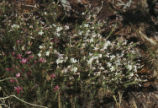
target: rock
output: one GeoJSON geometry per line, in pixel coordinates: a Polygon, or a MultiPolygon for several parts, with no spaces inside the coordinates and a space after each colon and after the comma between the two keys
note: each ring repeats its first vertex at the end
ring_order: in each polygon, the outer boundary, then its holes
{"type": "Polygon", "coordinates": [[[147,0],[148,6],[149,6],[149,10],[150,14],[156,17],[158,16],[158,0],[147,0]]]}

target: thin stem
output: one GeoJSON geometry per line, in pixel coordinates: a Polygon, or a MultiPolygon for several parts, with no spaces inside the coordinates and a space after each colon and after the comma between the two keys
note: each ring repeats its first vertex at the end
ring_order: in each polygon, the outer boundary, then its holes
{"type": "Polygon", "coordinates": [[[15,79],[16,81],[18,80],[14,77],[10,77],[0,80],[0,82],[7,81],[5,80],[15,79]]]}
{"type": "Polygon", "coordinates": [[[48,108],[48,107],[35,104],[30,103],[25,101],[14,95],[9,95],[11,96],[8,96],[0,98],[0,100],[2,100],[14,97],[15,98],[20,101],[31,106],[43,108],[48,108]]]}
{"type": "Polygon", "coordinates": [[[113,33],[116,29],[117,25],[116,23],[115,26],[114,26],[109,34],[105,39],[107,40],[113,33]]]}

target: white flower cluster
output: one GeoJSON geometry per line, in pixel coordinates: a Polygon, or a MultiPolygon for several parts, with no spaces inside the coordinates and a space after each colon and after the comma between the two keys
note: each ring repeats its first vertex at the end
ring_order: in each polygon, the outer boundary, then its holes
{"type": "Polygon", "coordinates": [[[58,54],[58,59],[56,61],[57,64],[60,64],[66,62],[68,59],[68,57],[64,57],[64,54],[58,54]]]}
{"type": "Polygon", "coordinates": [[[9,31],[9,32],[17,30],[20,28],[20,25],[17,24],[13,24],[9,26],[11,27],[9,31]]]}
{"type": "Polygon", "coordinates": [[[61,71],[63,74],[71,75],[71,74],[80,76],[80,73],[78,71],[78,67],[71,65],[70,65],[66,67],[61,71]]]}
{"type": "MultiPolygon", "coordinates": [[[[103,77],[106,82],[110,83],[123,84],[124,82],[123,83],[124,80],[133,81],[141,81],[137,73],[138,70],[142,68],[142,66],[139,61],[134,59],[138,58],[137,53],[135,50],[134,45],[133,43],[127,43],[127,40],[119,41],[119,39],[112,41],[107,40],[103,37],[101,35],[100,28],[103,26],[99,22],[94,25],[93,23],[89,22],[81,25],[71,39],[71,46],[72,47],[68,46],[73,49],[75,48],[80,50],[79,52],[80,59],[76,60],[74,57],[78,55],[71,54],[75,56],[71,58],[69,63],[67,66],[63,67],[62,73],[68,73],[73,71],[75,75],[78,73],[77,75],[80,75],[79,68],[81,68],[82,64],[83,63],[86,68],[85,70],[89,70],[88,76],[93,77],[91,76],[103,77]],[[75,40],[78,39],[78,41],[75,40]]],[[[60,60],[63,64],[64,58],[63,59],[62,57],[57,59],[58,63],[57,63],[58,65],[60,60]]]]}
{"type": "Polygon", "coordinates": [[[42,36],[44,33],[41,29],[38,33],[38,35],[42,36]]]}
{"type": "MultiPolygon", "coordinates": [[[[142,68],[142,66],[139,62],[134,60],[136,58],[138,58],[136,54],[136,52],[132,44],[128,44],[127,43],[126,41],[122,42],[118,42],[116,41],[112,42],[102,39],[102,43],[104,43],[104,44],[99,46],[97,44],[93,46],[95,48],[93,48],[95,52],[93,54],[90,54],[88,55],[90,59],[88,59],[87,63],[90,68],[93,72],[92,75],[96,76],[104,76],[104,80],[105,80],[108,82],[114,82],[118,84],[124,83],[123,82],[123,80],[138,81],[140,81],[140,79],[137,73],[138,70],[142,68]],[[99,49],[97,51],[97,53],[95,49],[99,49]],[[128,47],[126,46],[128,45],[128,47]]],[[[94,51],[90,52],[92,53],[94,51]]]]}
{"type": "Polygon", "coordinates": [[[40,49],[38,54],[36,54],[40,57],[49,57],[53,50],[52,47],[53,49],[51,39],[50,38],[46,38],[42,41],[44,41],[44,43],[40,45],[39,44],[39,49],[40,49]]]}
{"type": "Polygon", "coordinates": [[[60,36],[65,35],[67,30],[69,30],[69,25],[65,25],[65,26],[58,24],[53,24],[52,27],[54,30],[53,34],[55,35],[53,36],[62,37],[60,36]]]}
{"type": "Polygon", "coordinates": [[[19,29],[21,27],[17,24],[14,24],[10,26],[12,27],[10,28],[15,29],[19,29]]]}
{"type": "Polygon", "coordinates": [[[102,29],[104,25],[104,23],[92,21],[89,18],[86,23],[82,23],[82,24],[78,26],[72,25],[71,26],[67,25],[62,25],[57,23],[48,26],[48,32],[44,32],[43,34],[43,31],[38,32],[39,35],[43,35],[45,33],[46,37],[43,37],[42,44],[39,45],[39,50],[40,48],[38,55],[40,57],[51,57],[52,63],[53,64],[55,64],[56,69],[52,69],[54,70],[58,70],[59,73],[59,69],[62,75],[71,77],[73,79],[72,77],[77,75],[79,77],[86,76],[90,78],[91,77],[101,77],[106,83],[110,83],[123,84],[125,80],[126,81],[141,81],[137,73],[138,70],[142,68],[142,66],[139,61],[135,58],[139,58],[136,51],[135,50],[133,43],[129,43],[125,40],[121,41],[118,39],[111,41],[102,36],[102,29]],[[51,36],[46,36],[51,33],[51,36]],[[73,29],[72,31],[70,30],[73,29]]]}

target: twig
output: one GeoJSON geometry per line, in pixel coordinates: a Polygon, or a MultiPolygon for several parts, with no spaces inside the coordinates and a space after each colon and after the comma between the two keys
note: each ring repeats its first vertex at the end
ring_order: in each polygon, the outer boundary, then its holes
{"type": "Polygon", "coordinates": [[[34,5],[22,4],[20,5],[23,6],[33,8],[38,8],[36,7],[38,6],[34,5]]]}
{"type": "Polygon", "coordinates": [[[5,80],[15,79],[16,81],[18,80],[14,77],[10,77],[0,80],[0,82],[7,81],[5,80]]]}
{"type": "Polygon", "coordinates": [[[156,41],[152,39],[147,37],[141,30],[141,29],[141,28],[137,30],[139,31],[137,31],[141,38],[147,41],[151,44],[153,45],[157,45],[157,42],[156,41]]]}
{"type": "Polygon", "coordinates": [[[61,103],[60,91],[58,91],[58,108],[62,108],[61,103]]]}
{"type": "Polygon", "coordinates": [[[30,103],[25,101],[14,95],[9,95],[11,96],[8,96],[0,98],[0,100],[3,100],[14,97],[15,98],[20,101],[31,106],[36,107],[44,108],[48,108],[48,107],[35,104],[30,103]]]}
{"type": "Polygon", "coordinates": [[[116,29],[117,25],[117,23],[112,29],[108,36],[105,38],[107,40],[113,33],[116,29]]]}

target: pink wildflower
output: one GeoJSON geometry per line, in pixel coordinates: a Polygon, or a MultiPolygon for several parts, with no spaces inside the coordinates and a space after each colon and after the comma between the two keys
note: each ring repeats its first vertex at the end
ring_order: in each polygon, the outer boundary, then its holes
{"type": "Polygon", "coordinates": [[[18,73],[16,74],[16,78],[19,78],[21,75],[22,74],[18,73]]]}
{"type": "Polygon", "coordinates": [[[60,89],[58,85],[57,84],[54,88],[54,90],[55,92],[59,90],[60,89]]]}
{"type": "Polygon", "coordinates": [[[22,42],[19,40],[17,40],[16,43],[19,44],[22,42]]]}
{"type": "Polygon", "coordinates": [[[19,86],[15,87],[14,88],[18,95],[23,89],[23,88],[19,86]]]}
{"type": "Polygon", "coordinates": [[[20,54],[18,54],[17,57],[17,59],[22,59],[22,55],[20,54]]]}
{"type": "Polygon", "coordinates": [[[35,60],[34,63],[35,64],[39,61],[35,60]]]}
{"type": "Polygon", "coordinates": [[[12,83],[16,82],[16,80],[14,79],[10,79],[11,84],[12,83]]]}
{"type": "Polygon", "coordinates": [[[12,52],[12,56],[15,56],[15,52],[12,52]]]}
{"type": "Polygon", "coordinates": [[[46,59],[42,58],[41,59],[40,57],[39,62],[44,63],[46,62],[46,59]]]}
{"type": "Polygon", "coordinates": [[[50,75],[50,76],[53,80],[56,76],[54,73],[50,75]]]}
{"type": "Polygon", "coordinates": [[[26,54],[28,54],[28,55],[32,53],[31,51],[27,51],[26,54]]]}
{"type": "Polygon", "coordinates": [[[26,58],[22,58],[21,62],[22,64],[26,64],[27,63],[27,59],[26,58]]]}
{"type": "Polygon", "coordinates": [[[6,71],[11,71],[11,68],[5,68],[6,71]]]}
{"type": "Polygon", "coordinates": [[[29,59],[33,59],[34,57],[35,56],[31,55],[27,58],[29,59]]]}

